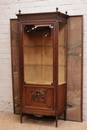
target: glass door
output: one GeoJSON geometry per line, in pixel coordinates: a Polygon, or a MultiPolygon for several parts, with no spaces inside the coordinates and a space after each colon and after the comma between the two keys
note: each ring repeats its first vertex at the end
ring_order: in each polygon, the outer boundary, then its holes
{"type": "Polygon", "coordinates": [[[24,82],[28,84],[52,84],[53,82],[53,35],[52,37],[53,30],[53,26],[49,24],[47,25],[37,25],[31,24],[33,25],[24,25],[23,42],[24,59],[24,82]]]}

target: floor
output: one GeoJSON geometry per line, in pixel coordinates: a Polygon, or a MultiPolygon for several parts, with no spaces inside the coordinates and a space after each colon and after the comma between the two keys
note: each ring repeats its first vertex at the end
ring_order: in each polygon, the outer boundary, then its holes
{"type": "Polygon", "coordinates": [[[66,121],[60,120],[58,121],[58,125],[57,129],[55,126],[55,122],[54,118],[45,118],[47,117],[42,118],[38,118],[31,116],[24,116],[23,118],[23,122],[21,125],[20,121],[20,117],[19,115],[15,115],[11,113],[0,112],[0,130],[87,130],[87,123],[86,121],[82,122],[78,122],[66,121]]]}

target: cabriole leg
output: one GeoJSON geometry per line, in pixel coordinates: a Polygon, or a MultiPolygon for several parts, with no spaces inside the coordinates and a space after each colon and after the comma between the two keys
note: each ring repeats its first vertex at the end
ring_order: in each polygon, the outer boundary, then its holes
{"type": "Polygon", "coordinates": [[[56,128],[58,125],[58,115],[56,115],[56,128]]]}
{"type": "Polygon", "coordinates": [[[66,109],[64,112],[64,120],[66,120],[66,109]]]}
{"type": "Polygon", "coordinates": [[[22,123],[22,117],[23,115],[21,111],[20,116],[20,123],[22,123]]]}

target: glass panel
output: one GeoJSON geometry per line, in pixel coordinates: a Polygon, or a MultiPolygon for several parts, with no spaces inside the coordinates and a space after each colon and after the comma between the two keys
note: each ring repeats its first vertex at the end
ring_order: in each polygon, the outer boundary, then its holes
{"type": "Polygon", "coordinates": [[[59,85],[65,83],[66,81],[66,66],[62,65],[60,66],[58,66],[59,72],[58,70],[58,74],[59,78],[58,76],[59,85]]]}
{"type": "Polygon", "coordinates": [[[63,47],[59,46],[58,51],[59,51],[58,54],[58,65],[66,65],[66,56],[65,58],[66,52],[66,47],[64,45],[63,47]]]}
{"type": "Polygon", "coordinates": [[[25,26],[24,27],[24,80],[26,83],[35,84],[49,84],[53,83],[53,43],[52,32],[53,26],[49,25],[27,25],[25,26]]]}
{"type": "Polygon", "coordinates": [[[60,22],[59,25],[59,35],[58,39],[59,45],[64,46],[65,44],[65,23],[60,22]]]}
{"type": "Polygon", "coordinates": [[[29,66],[25,66],[24,71],[25,69],[25,74],[28,76],[25,77],[27,82],[29,79],[30,83],[34,83],[37,84],[35,83],[39,84],[38,83],[42,84],[46,83],[44,84],[49,84],[52,80],[52,65],[48,65],[44,66],[46,65],[40,66],[42,65],[27,65],[29,66]],[[30,76],[29,74],[30,72],[30,76]]]}
{"type": "Polygon", "coordinates": [[[77,16],[79,17],[70,17],[68,23],[68,33],[69,31],[68,36],[68,59],[67,76],[67,118],[68,120],[81,121],[82,112],[81,99],[82,101],[81,97],[82,98],[81,94],[82,92],[81,93],[82,87],[82,33],[83,35],[82,30],[82,16],[77,16]]]}
{"type": "Polygon", "coordinates": [[[11,33],[11,53],[12,67],[12,74],[13,88],[13,97],[14,109],[14,113],[20,113],[20,101],[19,96],[20,98],[19,91],[19,45],[18,30],[18,20],[16,19],[11,19],[10,21],[10,25],[11,31],[10,29],[11,33]]]}
{"type": "Polygon", "coordinates": [[[59,85],[65,83],[66,81],[66,47],[65,34],[65,23],[59,23],[59,31],[58,44],[58,83],[59,85]]]}

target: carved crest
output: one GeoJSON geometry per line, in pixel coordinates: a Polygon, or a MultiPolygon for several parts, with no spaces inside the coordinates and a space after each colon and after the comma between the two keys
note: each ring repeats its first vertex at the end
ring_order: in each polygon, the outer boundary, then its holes
{"type": "Polygon", "coordinates": [[[41,102],[39,103],[43,102],[41,103],[46,103],[46,94],[47,90],[37,90],[33,92],[32,93],[31,101],[34,102],[41,102]]]}

